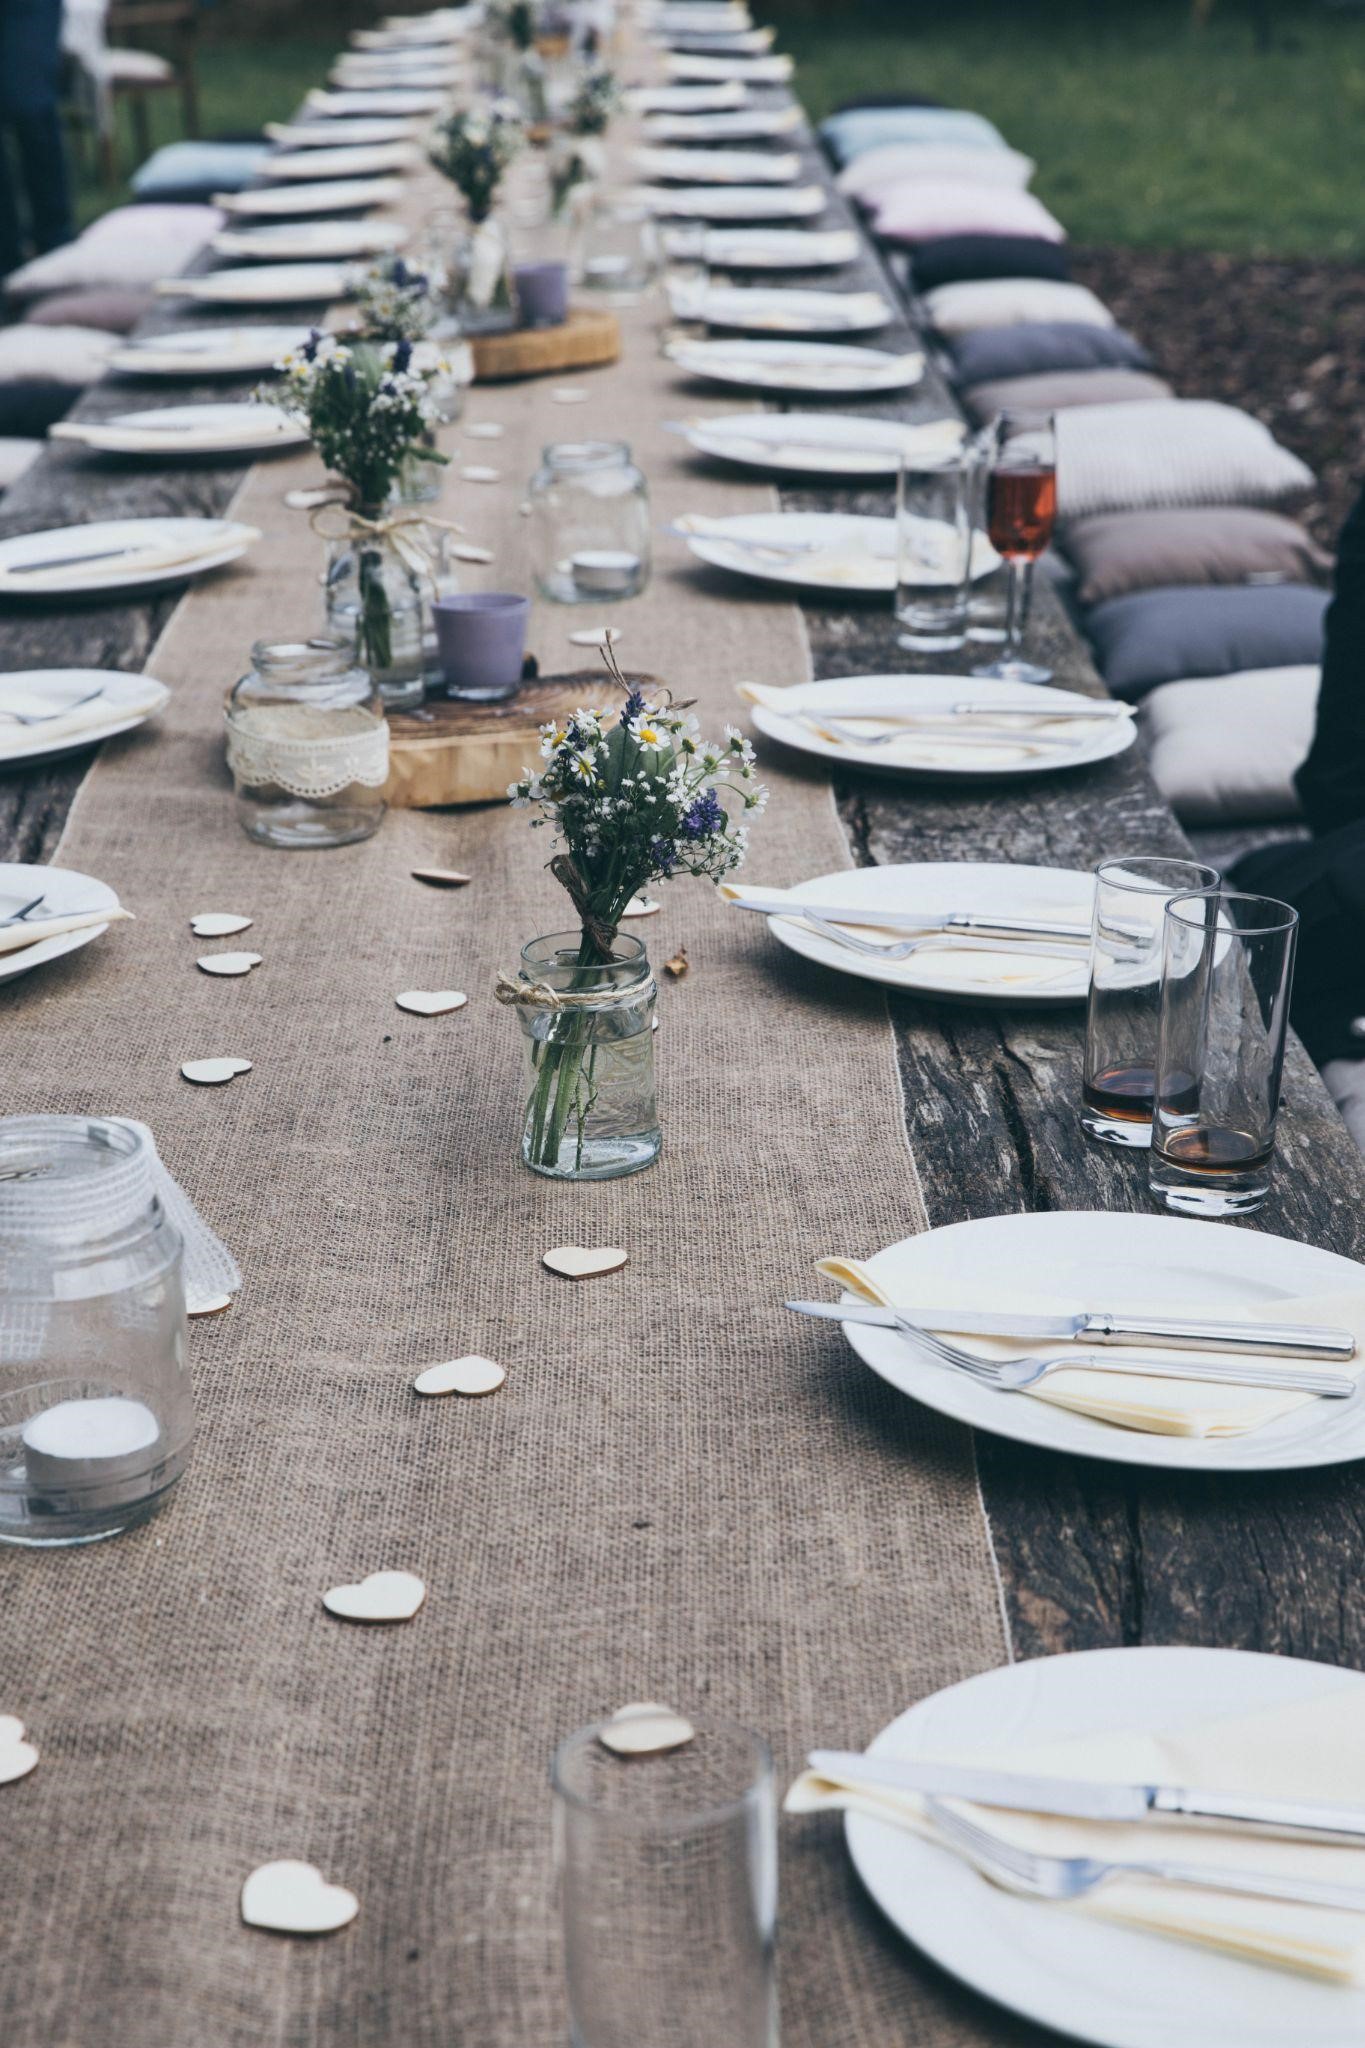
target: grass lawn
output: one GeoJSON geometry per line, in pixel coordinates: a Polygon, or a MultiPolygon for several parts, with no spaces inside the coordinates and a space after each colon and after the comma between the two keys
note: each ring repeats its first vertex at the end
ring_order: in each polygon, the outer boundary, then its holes
{"type": "Polygon", "coordinates": [[[798,90],[815,117],[860,91],[902,87],[985,113],[1040,166],[1033,188],[1079,242],[1201,247],[1232,252],[1361,259],[1365,253],[1365,15],[1307,0],[1274,12],[1272,49],[1260,51],[1239,0],[1220,0],[1207,27],[1192,27],[1188,1],[1142,0],[959,0],[947,9],[894,0],[876,9],[816,0],[804,7],[754,0],[756,16],[778,24],[780,45],[796,57],[798,90]]]}

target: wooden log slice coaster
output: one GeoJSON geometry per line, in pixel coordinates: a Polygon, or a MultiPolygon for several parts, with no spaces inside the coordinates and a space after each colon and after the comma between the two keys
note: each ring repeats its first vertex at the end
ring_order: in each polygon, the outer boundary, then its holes
{"type": "MultiPolygon", "coordinates": [[[[464,700],[430,699],[418,713],[390,713],[390,767],[386,801],[399,808],[431,808],[506,800],[508,785],[539,762],[539,727],[582,706],[611,704],[612,692],[601,666],[564,674],[539,676],[523,683],[517,695],[501,702],[475,703],[464,700]]],[[[656,678],[628,673],[649,694],[662,687],[656,678]]]]}
{"type": "Polygon", "coordinates": [[[620,323],[614,314],[605,310],[573,308],[561,326],[469,337],[475,364],[475,382],[484,383],[551,374],[615,362],[621,353],[620,323]]]}

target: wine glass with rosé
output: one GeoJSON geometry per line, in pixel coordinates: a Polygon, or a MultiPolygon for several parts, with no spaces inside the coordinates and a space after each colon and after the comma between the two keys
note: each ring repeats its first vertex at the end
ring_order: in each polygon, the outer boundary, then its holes
{"type": "Polygon", "coordinates": [[[1021,647],[1029,610],[1034,564],[1050,543],[1055,522],[1057,497],[1054,419],[1050,413],[1005,410],[994,423],[986,454],[990,465],[986,494],[987,528],[990,541],[1007,565],[1008,587],[1005,642],[1000,658],[973,671],[978,676],[1034,684],[1050,682],[1053,671],[1023,658],[1021,647]]]}

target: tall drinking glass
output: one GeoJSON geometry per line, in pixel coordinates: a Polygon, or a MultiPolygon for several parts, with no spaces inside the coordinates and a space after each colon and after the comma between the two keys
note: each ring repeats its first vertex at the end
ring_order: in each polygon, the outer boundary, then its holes
{"type": "Polygon", "coordinates": [[[897,568],[896,616],[900,626],[898,646],[913,653],[938,653],[962,648],[966,635],[966,610],[972,531],[973,452],[968,447],[937,459],[911,454],[903,458],[899,473],[896,516],[897,568]]]}
{"type": "Polygon", "coordinates": [[[1164,964],[1155,1087],[1150,1190],[1168,1210],[1201,1217],[1220,1217],[1258,1209],[1268,1194],[1299,918],[1295,909],[1277,900],[1230,891],[1172,898],[1165,907],[1164,964]]]}
{"type": "Polygon", "coordinates": [[[996,420],[990,440],[990,470],[987,488],[987,531],[992,544],[1005,561],[1009,575],[1004,651],[998,659],[973,671],[978,676],[1028,683],[1047,683],[1053,671],[1022,658],[1022,642],[1030,606],[1034,565],[1051,541],[1056,512],[1056,473],[1054,419],[1050,413],[1006,410],[996,420]]]}
{"type": "Polygon", "coordinates": [[[696,1721],[691,1741],[665,1753],[622,1757],[602,1744],[600,1723],[565,1739],[552,1762],[556,1855],[560,1880],[572,2048],[777,2048],[778,2032],[774,1961],[777,1887],[776,1805],[772,1755],[761,1738],[734,1724],[696,1721]]]}
{"type": "Polygon", "coordinates": [[[1096,869],[1086,1038],[1080,1122],[1086,1135],[1100,1142],[1136,1148],[1150,1147],[1164,938],[1164,911],[1172,897],[1218,887],[1220,876],[1214,868],[1193,861],[1141,856],[1105,860],[1096,869]]]}

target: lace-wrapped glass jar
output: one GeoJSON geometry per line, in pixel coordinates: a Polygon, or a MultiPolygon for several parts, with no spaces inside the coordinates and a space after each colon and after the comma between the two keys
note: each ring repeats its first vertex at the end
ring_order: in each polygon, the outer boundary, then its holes
{"type": "Polygon", "coordinates": [[[649,580],[651,553],[650,508],[647,480],[632,460],[629,445],[613,441],[558,442],[544,447],[541,466],[530,485],[534,572],[543,594],[564,603],[594,603],[640,595],[649,580]]]}
{"type": "Polygon", "coordinates": [[[186,1363],[182,1244],[157,1191],[158,1164],[149,1133],[119,1119],[40,1115],[0,1119],[0,1541],[39,1547],[87,1542],[120,1533],[162,1505],[189,1461],[195,1419],[186,1363]]]}
{"type": "Polygon", "coordinates": [[[258,642],[252,650],[252,669],[233,686],[225,708],[228,762],[236,792],[239,818],[248,836],[263,844],[291,849],[339,846],[369,837],[382,821],[389,757],[389,736],[382,705],[367,670],[356,665],[354,649],[343,640],[318,638],[304,642],[258,642]]]}

